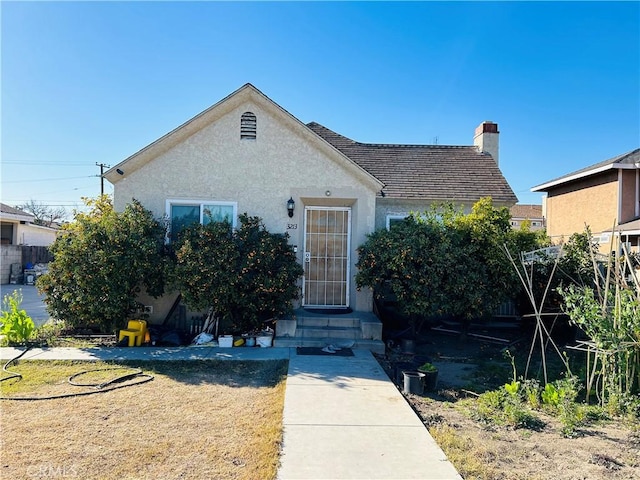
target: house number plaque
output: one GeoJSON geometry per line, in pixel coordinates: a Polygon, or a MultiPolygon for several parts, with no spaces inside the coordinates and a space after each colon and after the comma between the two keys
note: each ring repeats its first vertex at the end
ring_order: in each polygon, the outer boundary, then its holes
{"type": "Polygon", "coordinates": [[[298,224],[287,224],[287,230],[294,230],[298,228],[298,224]]]}

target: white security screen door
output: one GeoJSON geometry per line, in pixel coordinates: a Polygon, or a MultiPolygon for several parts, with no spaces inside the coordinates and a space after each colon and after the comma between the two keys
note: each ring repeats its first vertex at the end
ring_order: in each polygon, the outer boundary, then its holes
{"type": "Polygon", "coordinates": [[[350,223],[351,209],[347,207],[305,207],[305,240],[303,290],[304,294],[303,301],[303,306],[328,307],[347,307],[349,303],[350,223]]]}

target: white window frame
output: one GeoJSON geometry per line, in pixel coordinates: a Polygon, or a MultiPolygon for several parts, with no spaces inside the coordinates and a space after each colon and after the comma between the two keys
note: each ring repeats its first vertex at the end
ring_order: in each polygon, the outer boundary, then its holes
{"type": "Polygon", "coordinates": [[[405,219],[410,215],[406,214],[387,214],[386,217],[386,229],[388,230],[390,229],[391,221],[394,220],[403,220],[405,219]]]}
{"type": "Polygon", "coordinates": [[[166,201],[165,208],[166,214],[169,221],[169,230],[167,233],[167,242],[170,242],[171,237],[171,233],[170,229],[171,225],[171,207],[177,205],[198,206],[200,213],[199,223],[203,225],[204,211],[204,206],[233,206],[232,223],[232,227],[235,229],[237,225],[237,220],[238,216],[237,209],[238,211],[237,202],[212,200],[205,200],[197,199],[199,200],[179,199],[167,199],[166,201]]]}

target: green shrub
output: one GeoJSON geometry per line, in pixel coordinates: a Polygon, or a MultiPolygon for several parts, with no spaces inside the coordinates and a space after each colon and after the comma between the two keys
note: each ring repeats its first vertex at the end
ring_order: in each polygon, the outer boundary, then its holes
{"type": "Polygon", "coordinates": [[[500,389],[486,392],[480,395],[476,401],[475,410],[473,414],[474,418],[484,423],[515,428],[522,428],[538,430],[545,424],[523,403],[518,393],[519,382],[513,382],[500,389]]]}
{"type": "Polygon", "coordinates": [[[511,230],[509,209],[494,207],[490,197],[479,200],[468,214],[452,205],[437,206],[426,212],[414,213],[388,230],[381,229],[368,236],[366,242],[359,247],[356,280],[357,288],[370,287],[378,299],[391,292],[403,313],[409,317],[415,333],[427,317],[450,316],[458,319],[467,326],[471,319],[486,317],[507,298],[514,294],[513,284],[517,284],[517,278],[504,251],[504,245],[509,243],[514,249],[535,248],[539,236],[511,230]]]}
{"type": "Polygon", "coordinates": [[[176,263],[172,275],[173,284],[181,293],[186,304],[193,310],[204,310],[212,306],[231,333],[245,333],[262,329],[265,320],[285,314],[292,309],[292,301],[300,297],[300,288],[297,281],[303,272],[286,234],[275,234],[268,232],[259,217],[252,217],[245,214],[239,216],[240,227],[234,231],[229,223],[212,222],[206,225],[195,224],[184,229],[175,246],[176,263]]]}
{"type": "Polygon", "coordinates": [[[26,311],[20,308],[23,299],[21,291],[17,290],[10,294],[5,295],[3,299],[3,310],[0,316],[0,322],[1,326],[0,333],[6,336],[9,344],[24,343],[30,339],[35,328],[34,323],[31,318],[27,315],[26,311]]]}
{"type": "Polygon", "coordinates": [[[116,212],[109,197],[103,196],[95,200],[85,200],[91,209],[89,213],[76,212],[73,222],[63,226],[58,237],[50,248],[55,260],[49,263],[49,272],[38,279],[37,288],[45,294],[44,301],[50,314],[57,319],[64,320],[69,327],[93,328],[105,332],[113,332],[124,325],[128,312],[137,306],[136,298],[142,286],[149,295],[157,297],[164,293],[164,280],[165,258],[164,254],[165,226],[153,218],[152,214],[137,201],[128,204],[122,212],[116,212]]]}

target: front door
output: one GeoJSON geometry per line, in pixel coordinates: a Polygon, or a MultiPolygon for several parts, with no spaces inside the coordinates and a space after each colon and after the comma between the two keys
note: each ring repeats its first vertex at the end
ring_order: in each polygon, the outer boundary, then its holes
{"type": "Polygon", "coordinates": [[[350,223],[351,209],[347,207],[305,207],[305,249],[304,253],[303,306],[332,308],[330,307],[347,307],[349,303],[350,223]]]}

